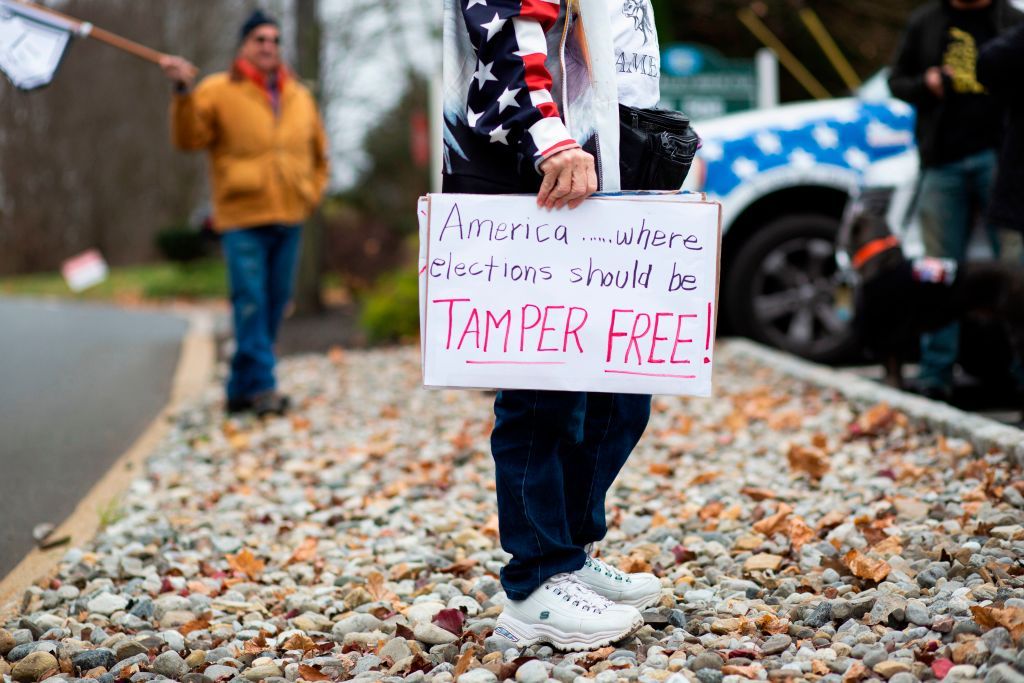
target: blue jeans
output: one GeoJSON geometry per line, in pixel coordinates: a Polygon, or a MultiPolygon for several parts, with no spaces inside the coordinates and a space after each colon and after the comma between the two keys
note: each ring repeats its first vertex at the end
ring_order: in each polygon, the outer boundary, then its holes
{"type": "Polygon", "coordinates": [[[542,583],[555,574],[582,569],[586,558],[586,545],[602,540],[607,532],[605,501],[607,492],[645,430],[650,416],[651,397],[642,395],[511,390],[499,392],[495,402],[496,421],[491,441],[495,464],[500,535],[503,549],[513,557],[501,573],[501,582],[510,600],[524,600],[542,583]]]}
{"type": "MultiPolygon", "coordinates": [[[[922,235],[927,256],[956,259],[960,263],[966,261],[968,246],[977,215],[984,212],[990,199],[997,160],[995,151],[986,151],[956,162],[923,170],[919,200],[922,235]]],[[[959,324],[954,323],[938,331],[921,336],[920,385],[931,387],[952,387],[953,371],[959,351],[959,324]]],[[[998,255],[1000,248],[1000,235],[991,225],[986,231],[994,252],[998,255]]]]}
{"type": "Polygon", "coordinates": [[[276,388],[274,346],[284,312],[293,294],[301,231],[299,226],[272,225],[224,232],[222,243],[228,269],[236,344],[227,385],[228,400],[246,399],[276,388]]]}

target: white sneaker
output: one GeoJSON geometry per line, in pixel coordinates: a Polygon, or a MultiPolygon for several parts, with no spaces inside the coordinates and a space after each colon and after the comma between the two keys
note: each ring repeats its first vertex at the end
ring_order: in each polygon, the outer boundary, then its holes
{"type": "Polygon", "coordinates": [[[497,621],[494,634],[507,638],[521,648],[543,641],[561,650],[577,651],[601,648],[631,635],[643,626],[643,618],[636,608],[626,605],[618,605],[593,592],[573,574],[563,572],[548,579],[525,600],[508,602],[497,621]]]}
{"type": "Polygon", "coordinates": [[[584,567],[574,573],[576,577],[592,590],[602,596],[617,603],[632,606],[642,610],[657,603],[660,599],[662,587],[659,579],[651,573],[639,573],[627,574],[596,558],[588,556],[584,567]]]}

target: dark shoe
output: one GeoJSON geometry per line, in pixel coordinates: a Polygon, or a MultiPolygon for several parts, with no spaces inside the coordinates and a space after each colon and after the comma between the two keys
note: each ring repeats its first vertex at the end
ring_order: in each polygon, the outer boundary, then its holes
{"type": "Polygon", "coordinates": [[[241,398],[228,399],[225,405],[225,409],[228,414],[237,414],[247,412],[253,409],[254,405],[253,397],[243,397],[241,398]]]}
{"type": "Polygon", "coordinates": [[[286,395],[273,391],[260,394],[253,398],[253,404],[252,409],[258,417],[262,418],[271,415],[284,416],[290,407],[290,398],[286,395]]]}
{"type": "Polygon", "coordinates": [[[948,385],[924,382],[918,380],[911,383],[908,388],[911,392],[931,400],[946,402],[950,402],[953,396],[953,388],[948,385]]]}

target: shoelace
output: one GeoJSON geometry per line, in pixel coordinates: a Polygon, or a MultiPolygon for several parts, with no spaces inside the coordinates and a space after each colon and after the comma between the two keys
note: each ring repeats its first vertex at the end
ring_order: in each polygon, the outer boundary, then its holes
{"type": "Polygon", "coordinates": [[[584,610],[600,614],[606,609],[612,606],[614,602],[596,593],[572,574],[560,574],[553,577],[546,587],[565,601],[584,610]]]}
{"type": "Polygon", "coordinates": [[[594,557],[588,557],[585,563],[585,566],[602,573],[606,576],[617,581],[624,581],[631,584],[630,576],[594,557]]]}

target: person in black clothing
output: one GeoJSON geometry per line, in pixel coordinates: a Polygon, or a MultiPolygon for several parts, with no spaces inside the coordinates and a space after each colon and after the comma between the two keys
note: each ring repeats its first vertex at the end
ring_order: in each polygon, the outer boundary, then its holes
{"type": "MultiPolygon", "coordinates": [[[[1024,18],[1007,0],[939,0],[923,6],[912,15],[888,82],[894,95],[914,105],[917,111],[916,136],[923,170],[918,202],[926,254],[964,261],[975,216],[986,209],[991,193],[1003,120],[1001,109],[977,78],[976,71],[979,47],[1005,32],[1024,18]]],[[[953,368],[958,354],[958,327],[954,325],[922,338],[918,391],[932,397],[948,399],[952,392],[953,368]]],[[[999,251],[998,233],[993,225],[988,227],[994,250],[999,251]]]]}
{"type": "MultiPolygon", "coordinates": [[[[977,72],[979,80],[1005,109],[1006,115],[1004,140],[1000,152],[998,169],[994,191],[988,214],[988,222],[1013,235],[1019,243],[1024,232],[1024,87],[1024,22],[1008,33],[984,46],[979,56],[977,72]]],[[[1019,248],[1013,258],[1020,261],[1021,255],[1019,248]]]]}

